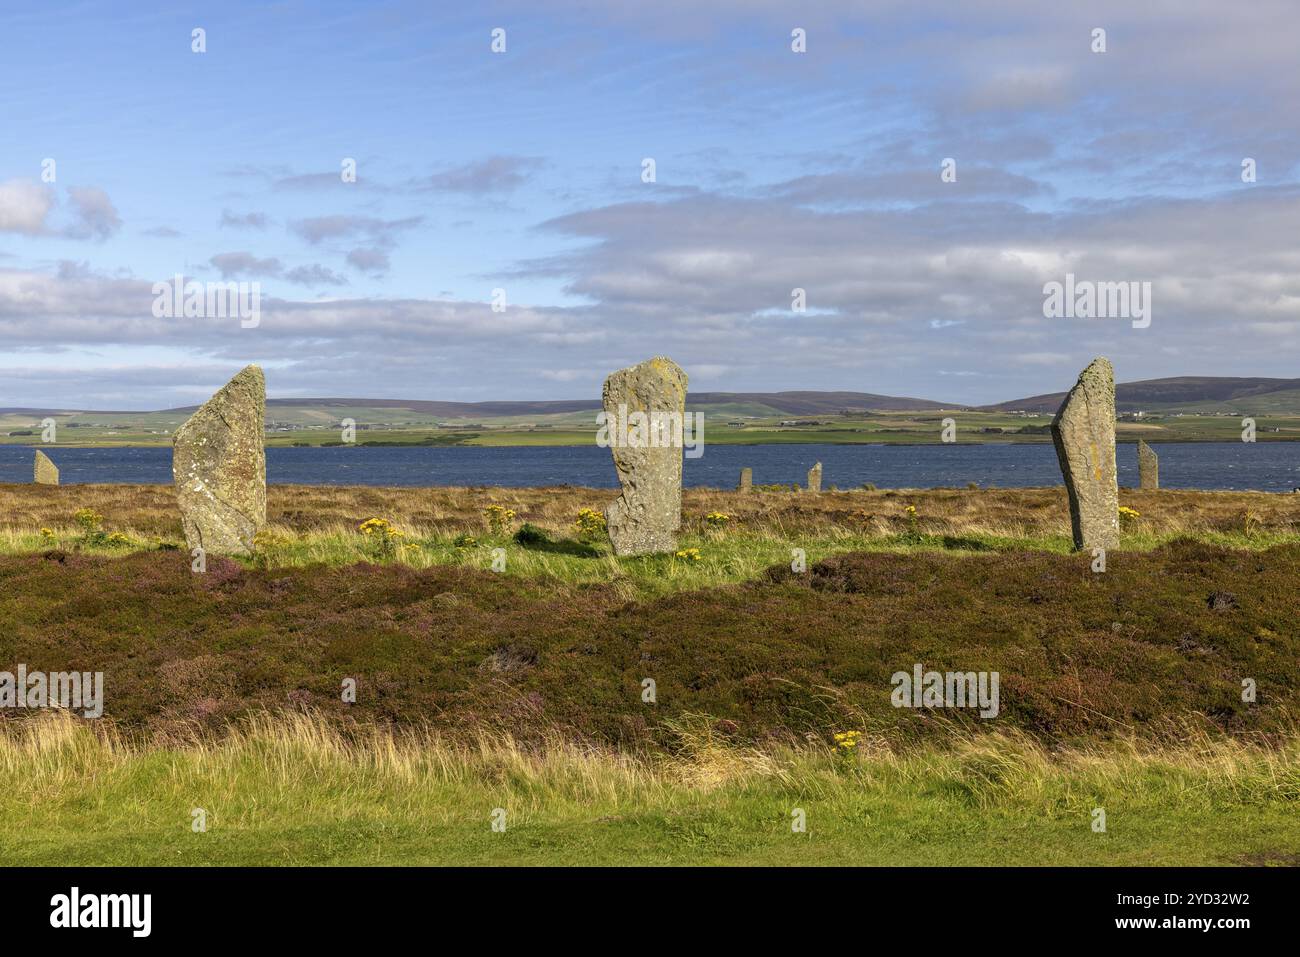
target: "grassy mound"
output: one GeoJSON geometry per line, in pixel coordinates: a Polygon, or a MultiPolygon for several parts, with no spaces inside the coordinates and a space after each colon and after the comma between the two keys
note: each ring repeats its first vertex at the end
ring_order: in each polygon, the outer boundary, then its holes
{"type": "Polygon", "coordinates": [[[1149,551],[1113,553],[1106,574],[1093,574],[1085,557],[1043,553],[872,553],[835,556],[798,575],[779,565],[755,582],[631,601],[610,585],[579,586],[544,577],[518,578],[461,566],[350,565],[259,569],[211,558],[206,574],[193,574],[185,552],[139,552],[118,559],[61,551],[0,558],[0,667],[105,672],[106,714],[125,728],[164,730],[188,721],[217,726],[248,712],[304,706],[333,719],[510,731],[523,739],[551,734],[631,748],[672,746],[671,724],[704,714],[724,736],[743,742],[828,737],[834,731],[860,727],[896,743],[968,724],[973,730],[1020,730],[1047,741],[1163,734],[1190,721],[1235,735],[1284,733],[1300,706],[1299,544],[1248,552],[1184,540],[1149,551]],[[1002,712],[989,722],[964,711],[915,711],[890,705],[890,675],[917,664],[940,671],[999,671],[1002,712]],[[1241,701],[1242,680],[1251,678],[1259,690],[1255,704],[1241,701]],[[357,680],[357,703],[341,702],[343,679],[357,680]],[[646,677],[656,682],[656,703],[641,700],[646,677]]]}

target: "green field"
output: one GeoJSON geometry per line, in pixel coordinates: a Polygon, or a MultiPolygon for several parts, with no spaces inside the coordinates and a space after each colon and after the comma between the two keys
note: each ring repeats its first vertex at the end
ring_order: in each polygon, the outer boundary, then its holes
{"type": "Polygon", "coordinates": [[[614,494],[596,489],[414,489],[271,487],[268,526],[248,557],[211,557],[195,572],[168,486],[5,486],[0,497],[0,669],[103,672],[103,719],[27,710],[0,713],[0,838],[9,864],[1300,864],[1300,635],[1300,496],[1260,493],[1123,491],[1124,535],[1102,575],[1068,546],[1063,489],[953,489],[808,493],[686,490],[679,553],[622,559],[574,520],[614,494]],[[896,707],[891,676],[914,667],[1001,675],[998,713],[896,707]],[[357,524],[383,517],[394,534],[366,535],[357,524]]]}
{"type": "MultiPolygon", "coordinates": [[[[962,411],[831,413],[797,416],[751,406],[740,407],[752,414],[739,417],[732,406],[714,404],[705,408],[704,443],[733,445],[780,443],[852,444],[939,444],[945,418],[955,421],[957,443],[1047,443],[1052,415],[962,411]],[[781,422],[812,422],[816,425],[785,425],[781,422]]],[[[595,440],[594,412],[525,416],[484,416],[473,421],[439,420],[427,413],[384,407],[331,407],[327,410],[273,406],[267,410],[267,445],[342,445],[341,419],[350,418],[356,422],[355,444],[473,445],[482,446],[590,446],[595,440]]],[[[167,445],[186,415],[174,412],[57,415],[57,444],[73,446],[167,445]]],[[[1117,424],[1118,441],[1241,441],[1242,417],[1222,414],[1170,413],[1148,415],[1139,421],[1120,420],[1117,424]]],[[[0,414],[0,443],[38,445],[41,441],[41,418],[27,414],[0,414]]],[[[1256,417],[1257,441],[1300,439],[1300,415],[1262,414],[1256,417]]]]}
{"type": "Polygon", "coordinates": [[[67,718],[0,733],[0,840],[9,866],[28,865],[762,865],[1231,865],[1300,863],[1300,741],[1265,750],[1201,741],[1157,751],[1128,748],[1054,754],[1024,739],[956,740],[947,748],[838,754],[826,749],[760,751],[733,747],[703,733],[685,733],[671,758],[633,757],[554,742],[540,749],[522,749],[504,735],[456,745],[427,734],[346,740],[309,717],[264,719],[222,740],[139,747],[100,737],[67,718]],[[1093,830],[1098,808],[1105,813],[1105,831],[1093,830]]]}

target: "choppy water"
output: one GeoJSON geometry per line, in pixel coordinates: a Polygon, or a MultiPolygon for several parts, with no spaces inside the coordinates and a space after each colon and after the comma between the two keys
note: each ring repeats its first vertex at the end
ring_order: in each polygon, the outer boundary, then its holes
{"type": "MultiPolygon", "coordinates": [[[[741,467],[752,467],[755,483],[804,483],[807,469],[819,459],[824,465],[823,487],[853,488],[869,481],[882,488],[964,486],[974,481],[982,486],[1019,487],[1060,485],[1061,477],[1052,445],[819,445],[773,444],[745,446],[705,446],[702,458],[685,460],[685,485],[734,488],[741,467]]],[[[492,485],[521,487],[567,484],[608,488],[617,484],[609,450],[594,446],[549,448],[405,447],[268,448],[268,482],[321,485],[454,486],[492,485]]],[[[1184,443],[1156,445],[1163,488],[1289,491],[1300,485],[1300,442],[1262,443],[1184,443]]],[[[40,446],[60,469],[62,483],[171,483],[170,447],[74,448],[40,446]]],[[[31,482],[34,447],[0,445],[0,482],[31,482]]],[[[1120,485],[1137,486],[1136,444],[1119,445],[1120,485]]]]}

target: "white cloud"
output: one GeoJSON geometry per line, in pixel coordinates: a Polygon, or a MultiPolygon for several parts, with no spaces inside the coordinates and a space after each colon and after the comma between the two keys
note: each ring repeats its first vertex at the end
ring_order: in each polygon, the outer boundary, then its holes
{"type": "Polygon", "coordinates": [[[12,232],[34,236],[45,232],[47,218],[54,204],[54,191],[32,180],[12,179],[0,183],[0,232],[12,232]]]}
{"type": "Polygon", "coordinates": [[[121,228],[122,222],[117,210],[108,196],[103,190],[93,187],[70,187],[67,192],[73,208],[74,221],[67,234],[75,238],[91,238],[103,241],[112,236],[121,228]]]}

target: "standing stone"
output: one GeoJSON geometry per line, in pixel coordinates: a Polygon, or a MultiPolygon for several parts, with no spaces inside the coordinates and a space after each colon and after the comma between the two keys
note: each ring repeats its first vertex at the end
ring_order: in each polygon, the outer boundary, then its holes
{"type": "Polygon", "coordinates": [[[738,491],[745,492],[750,492],[752,489],[752,468],[745,467],[741,469],[738,491]]]}
{"type": "Polygon", "coordinates": [[[262,370],[257,365],[248,365],[203,405],[176,431],[173,441],[173,474],[188,548],[202,547],[207,553],[228,554],[250,552],[254,535],[266,522],[266,493],[264,436],[265,384],[262,370]]]}
{"type": "Polygon", "coordinates": [[[1139,439],[1138,446],[1138,455],[1140,490],[1155,490],[1159,488],[1159,473],[1158,456],[1145,441],[1139,439]]]}
{"type": "Polygon", "coordinates": [[[1098,357],[1084,370],[1060,407],[1051,426],[1051,432],[1069,498],[1073,538],[1076,549],[1113,548],[1119,544],[1118,494],[1115,453],[1115,397],[1113,368],[1106,358],[1098,357]]]}
{"type": "Polygon", "coordinates": [[[822,470],[822,464],[818,462],[807,472],[807,482],[808,492],[817,493],[821,492],[822,470]]]}
{"type": "Polygon", "coordinates": [[[59,486],[59,470],[51,460],[42,452],[37,449],[34,460],[34,483],[59,486]]]}
{"type": "Polygon", "coordinates": [[[688,377],[670,358],[659,356],[613,373],[604,381],[602,403],[611,434],[610,446],[622,492],[605,510],[608,533],[615,555],[634,555],[674,551],[677,547],[676,534],[681,524],[681,495],[683,460],[682,435],[688,377]]]}

